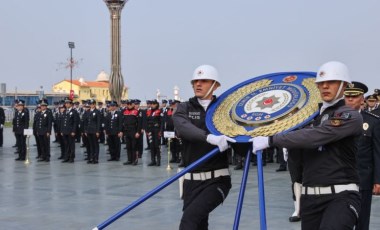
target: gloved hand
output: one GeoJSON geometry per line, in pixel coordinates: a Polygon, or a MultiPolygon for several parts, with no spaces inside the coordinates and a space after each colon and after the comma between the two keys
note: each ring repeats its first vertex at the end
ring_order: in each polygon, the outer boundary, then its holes
{"type": "Polygon", "coordinates": [[[218,147],[221,153],[229,148],[229,146],[228,142],[233,142],[233,143],[237,142],[233,139],[224,135],[217,136],[212,134],[209,134],[206,139],[208,143],[218,146],[218,147]]]}
{"type": "Polygon", "coordinates": [[[285,148],[283,148],[283,156],[285,161],[288,161],[288,150],[285,148]]]}
{"type": "Polygon", "coordinates": [[[0,129],[3,129],[4,125],[2,123],[0,126],[0,129]]]}
{"type": "Polygon", "coordinates": [[[252,138],[248,141],[252,142],[252,151],[255,155],[257,150],[258,151],[265,149],[269,147],[269,137],[259,136],[257,137],[252,138]]]}

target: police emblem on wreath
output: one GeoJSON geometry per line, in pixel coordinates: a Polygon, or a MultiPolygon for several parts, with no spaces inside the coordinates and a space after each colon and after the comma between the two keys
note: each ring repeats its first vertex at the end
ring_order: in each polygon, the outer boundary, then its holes
{"type": "Polygon", "coordinates": [[[250,138],[256,136],[269,136],[278,133],[295,129],[307,123],[318,114],[318,104],[320,100],[319,92],[314,82],[316,74],[311,72],[289,72],[285,73],[275,73],[253,78],[233,87],[221,95],[216,102],[208,110],[206,119],[206,123],[210,131],[215,134],[223,134],[234,138],[239,142],[245,142],[250,138]]]}

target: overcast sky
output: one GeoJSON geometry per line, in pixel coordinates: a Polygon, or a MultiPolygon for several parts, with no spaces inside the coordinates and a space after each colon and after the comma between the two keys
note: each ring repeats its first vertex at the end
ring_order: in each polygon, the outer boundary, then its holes
{"type": "MultiPolygon", "coordinates": [[[[129,98],[154,99],[158,89],[169,98],[173,98],[173,87],[178,85],[182,99],[187,99],[193,95],[190,84],[193,71],[198,65],[207,64],[214,65],[219,71],[222,87],[216,92],[219,94],[239,83],[253,77],[275,72],[292,71],[316,71],[321,64],[333,60],[341,61],[348,65],[353,80],[358,80],[368,84],[371,91],[380,87],[378,74],[380,67],[380,0],[321,0],[317,1],[297,0],[193,0],[189,1],[173,0],[129,0],[122,11],[121,30],[121,54],[122,72],[125,83],[129,88],[129,98]]],[[[110,74],[110,20],[109,12],[103,0],[10,0],[1,2],[0,13],[0,83],[7,83],[7,92],[22,91],[36,91],[42,86],[46,92],[51,92],[52,85],[64,79],[70,79],[70,71],[61,63],[66,63],[70,55],[67,41],[75,41],[74,58],[80,63],[73,69],[73,79],[95,80],[98,73],[103,70],[110,74]]]]}

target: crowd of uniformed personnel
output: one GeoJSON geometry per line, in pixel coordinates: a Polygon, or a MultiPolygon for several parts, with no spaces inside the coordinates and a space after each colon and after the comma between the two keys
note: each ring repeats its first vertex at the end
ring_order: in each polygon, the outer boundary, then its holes
{"type": "MultiPolygon", "coordinates": [[[[123,165],[137,165],[143,153],[143,138],[145,133],[148,149],[151,154],[151,161],[147,166],[161,166],[161,152],[160,145],[167,145],[168,140],[163,136],[164,132],[175,132],[172,118],[176,105],[181,102],[177,100],[163,100],[160,107],[158,100],[148,100],[146,109],[139,108],[141,101],[137,99],[127,100],[122,100],[120,104],[115,101],[107,101],[103,107],[103,102],[97,102],[93,99],[74,102],[70,98],[54,103],[54,108],[50,108],[46,99],[40,100],[35,110],[33,121],[30,121],[30,113],[23,100],[16,100],[14,106],[13,131],[16,138],[16,146],[18,157],[14,160],[21,161],[26,160],[26,135],[23,130],[28,129],[31,122],[37,148],[37,161],[49,162],[51,158],[50,151],[51,138],[60,146],[60,155],[58,159],[68,163],[73,163],[76,157],[75,143],[81,142],[86,154],[84,159],[90,164],[99,164],[99,144],[107,144],[110,157],[107,161],[121,161],[122,149],[126,149],[127,160],[123,165]],[[125,144],[125,148],[121,147],[125,144]]],[[[178,137],[170,138],[171,163],[180,163],[181,142],[178,137]]]]}
{"type": "MultiPolygon", "coordinates": [[[[86,159],[88,164],[99,164],[99,143],[107,143],[110,156],[109,161],[120,161],[122,144],[125,144],[127,160],[123,165],[137,165],[143,153],[143,136],[146,135],[147,145],[151,155],[151,160],[148,166],[161,166],[161,154],[160,145],[167,144],[167,140],[163,135],[164,131],[176,133],[172,118],[177,106],[180,102],[176,100],[162,101],[161,106],[157,100],[147,101],[145,110],[140,108],[140,100],[122,100],[120,105],[114,101],[107,101],[104,108],[102,102],[97,102],[92,99],[86,100],[81,103],[66,99],[59,102],[54,103],[55,107],[49,110],[47,100],[39,101],[33,121],[33,133],[37,147],[37,155],[38,161],[50,162],[50,139],[53,134],[59,144],[61,151],[60,159],[64,162],[73,163],[75,158],[75,142],[82,142],[82,147],[86,148],[86,159]]],[[[363,135],[359,142],[359,148],[357,156],[362,204],[362,211],[358,229],[368,229],[372,194],[380,195],[380,167],[369,166],[380,162],[380,135],[379,131],[380,123],[380,108],[379,104],[380,94],[379,89],[364,98],[364,94],[369,90],[365,85],[357,82],[351,82],[347,87],[344,94],[346,105],[351,106],[349,101],[362,96],[364,101],[360,104],[360,110],[363,117],[363,135]],[[368,168],[372,170],[368,176],[368,168]],[[370,150],[367,146],[372,146],[370,150]]],[[[30,118],[29,111],[22,100],[17,100],[15,104],[15,111],[13,121],[13,130],[16,140],[17,151],[19,155],[16,160],[26,160],[26,136],[23,130],[29,128],[30,118]]],[[[180,137],[170,138],[171,163],[180,163],[182,146],[180,137]]],[[[292,177],[304,174],[293,168],[289,159],[288,164],[291,169],[292,182],[302,184],[302,175],[299,180],[292,177]]],[[[295,207],[295,213],[288,219],[292,222],[301,220],[299,207],[295,207]]],[[[273,162],[273,153],[268,152],[267,162],[273,162]]],[[[241,157],[235,170],[243,168],[241,157]]],[[[283,157],[281,153],[277,152],[278,157],[283,157]]],[[[303,190],[299,189],[299,196],[303,190]]],[[[333,124],[338,127],[340,123],[333,124]]],[[[235,152],[247,152],[235,150],[235,152]]],[[[296,193],[296,187],[292,191],[296,193]]]]}

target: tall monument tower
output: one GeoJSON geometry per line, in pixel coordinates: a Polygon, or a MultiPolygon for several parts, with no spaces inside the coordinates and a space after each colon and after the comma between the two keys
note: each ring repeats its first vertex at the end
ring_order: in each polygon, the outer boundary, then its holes
{"type": "Polygon", "coordinates": [[[124,90],[124,82],[123,77],[121,73],[120,58],[120,24],[121,12],[125,4],[129,0],[104,0],[110,12],[111,26],[111,72],[109,80],[109,89],[112,100],[116,100],[119,104],[124,90]]]}

